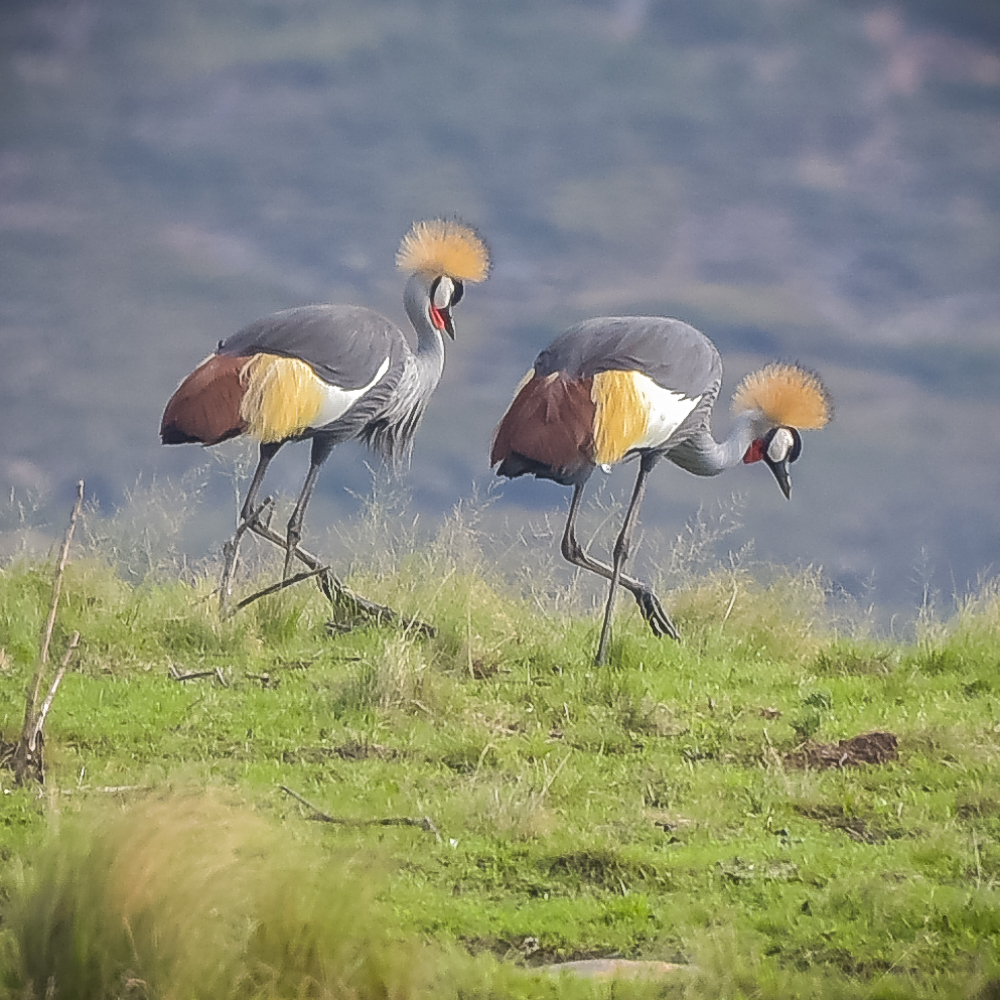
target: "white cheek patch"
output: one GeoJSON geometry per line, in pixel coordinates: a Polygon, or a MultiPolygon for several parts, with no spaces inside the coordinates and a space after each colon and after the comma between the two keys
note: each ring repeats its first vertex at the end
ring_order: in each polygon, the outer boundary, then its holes
{"type": "Polygon", "coordinates": [[[645,402],[648,414],[646,432],[631,447],[635,449],[658,446],[666,442],[697,405],[702,397],[687,397],[682,393],[662,387],[643,373],[633,372],[633,380],[635,387],[645,402]]]}
{"type": "Polygon", "coordinates": [[[771,461],[776,463],[784,461],[790,452],[794,444],[794,438],[791,432],[786,428],[780,427],[775,432],[768,447],[767,452],[768,457],[771,461]]]}
{"type": "Polygon", "coordinates": [[[371,382],[365,386],[355,389],[345,389],[323,382],[323,399],[318,414],[310,426],[314,428],[326,426],[343,416],[353,404],[378,383],[386,373],[389,367],[389,357],[383,361],[371,382]]]}
{"type": "Polygon", "coordinates": [[[446,309],[451,305],[454,294],[454,284],[448,276],[443,276],[439,280],[435,288],[433,298],[433,303],[434,307],[440,310],[446,309]]]}

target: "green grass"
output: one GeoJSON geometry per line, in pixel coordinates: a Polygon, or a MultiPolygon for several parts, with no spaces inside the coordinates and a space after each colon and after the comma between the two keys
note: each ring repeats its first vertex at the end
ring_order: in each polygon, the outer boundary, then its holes
{"type": "MultiPolygon", "coordinates": [[[[352,586],[437,626],[433,640],[385,626],[329,636],[330,606],[307,584],[259,602],[221,622],[212,593],[215,568],[163,570],[127,581],[98,545],[75,550],[64,583],[52,655],[78,630],[82,646],[46,724],[47,782],[41,795],[0,771],[2,996],[114,997],[691,996],[989,997],[1000,989],[1000,590],[990,583],[945,621],[923,620],[915,642],[902,644],[843,629],[816,573],[720,571],[691,576],[664,596],[684,637],[680,644],[656,640],[622,600],[609,666],[591,665],[599,621],[568,599],[551,602],[496,575],[471,529],[456,517],[430,543],[411,540],[357,563],[352,586]],[[680,962],[692,969],[657,982],[606,983],[531,973],[533,965],[603,955],[680,962]],[[795,763],[802,742],[833,743],[873,729],[896,734],[900,759],[877,765],[817,771],[795,763]],[[416,826],[320,825],[280,784],[342,819],[430,818],[441,839],[416,826]],[[220,675],[179,682],[170,673],[218,669],[220,675]]],[[[0,727],[7,742],[16,739],[50,596],[52,566],[25,558],[0,569],[0,727]]]]}

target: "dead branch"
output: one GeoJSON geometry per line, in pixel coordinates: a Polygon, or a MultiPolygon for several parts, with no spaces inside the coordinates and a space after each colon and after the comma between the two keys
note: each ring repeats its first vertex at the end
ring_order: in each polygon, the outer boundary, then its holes
{"type": "Polygon", "coordinates": [[[321,810],[293,790],[283,785],[277,785],[281,790],[311,810],[313,814],[311,818],[318,821],[334,824],[357,827],[372,826],[413,826],[433,834],[439,843],[442,839],[436,827],[430,818],[393,817],[374,819],[366,819],[335,817],[321,810]]]}
{"type": "Polygon", "coordinates": [[[303,581],[328,571],[328,567],[322,566],[316,569],[307,570],[282,580],[250,595],[237,603],[230,614],[234,614],[245,607],[263,597],[268,596],[303,581]]]}
{"type": "Polygon", "coordinates": [[[75,794],[90,794],[94,793],[120,795],[132,792],[149,792],[154,791],[154,786],[150,785],[92,786],[81,786],[74,788],[65,788],[59,789],[59,794],[65,796],[71,796],[75,794]]]}
{"type": "Polygon", "coordinates": [[[258,523],[265,510],[271,508],[269,513],[273,512],[274,498],[269,496],[238,525],[233,538],[226,542],[223,549],[224,559],[224,568],[219,587],[220,613],[224,619],[228,615],[227,604],[231,596],[232,584],[232,576],[237,564],[239,547],[244,534],[253,524],[258,523]]]}
{"type": "MultiPolygon", "coordinates": [[[[367,618],[379,623],[396,624],[432,638],[437,632],[433,626],[418,619],[405,617],[389,607],[369,600],[353,592],[320,560],[297,544],[293,549],[293,555],[308,568],[310,572],[298,574],[253,595],[238,604],[234,609],[233,613],[261,597],[315,576],[322,592],[335,607],[342,608],[355,618],[367,618]]],[[[281,548],[287,548],[287,540],[258,519],[260,512],[269,505],[270,497],[237,528],[240,538],[246,529],[281,548]]]]}
{"type": "Polygon", "coordinates": [[[81,512],[84,494],[84,483],[81,479],[77,485],[77,495],[63,543],[54,578],[52,596],[49,613],[44,630],[38,665],[33,679],[32,692],[26,706],[23,734],[27,734],[34,720],[35,711],[48,658],[48,654],[60,596],[63,577],[68,560],[69,550],[76,523],[81,512]]]}
{"type": "Polygon", "coordinates": [[[29,750],[34,752],[37,739],[41,735],[46,717],[51,706],[58,688],[67,670],[74,651],[78,648],[80,636],[79,632],[74,632],[45,700],[40,711],[29,742],[29,750]]]}
{"type": "Polygon", "coordinates": [[[64,575],[74,530],[82,510],[84,495],[84,480],[77,483],[77,494],[54,574],[51,603],[43,633],[38,662],[26,702],[21,736],[13,755],[12,764],[17,784],[23,783],[30,771],[40,784],[44,779],[44,762],[42,752],[44,722],[59,686],[79,641],[79,634],[75,632],[40,712],[38,708],[38,700],[46,670],[64,575]]]}
{"type": "Polygon", "coordinates": [[[175,666],[171,665],[168,672],[171,678],[176,681],[181,682],[208,677],[212,677],[218,680],[224,687],[228,687],[228,683],[219,667],[210,670],[182,672],[178,670],[175,666]]]}

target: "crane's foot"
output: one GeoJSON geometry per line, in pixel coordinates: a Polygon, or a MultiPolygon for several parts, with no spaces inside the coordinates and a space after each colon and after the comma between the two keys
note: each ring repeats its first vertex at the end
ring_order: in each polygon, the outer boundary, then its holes
{"type": "Polygon", "coordinates": [[[651,590],[645,588],[634,593],[642,615],[649,625],[654,634],[658,637],[666,636],[676,640],[680,640],[680,635],[656,596],[651,590]]]}

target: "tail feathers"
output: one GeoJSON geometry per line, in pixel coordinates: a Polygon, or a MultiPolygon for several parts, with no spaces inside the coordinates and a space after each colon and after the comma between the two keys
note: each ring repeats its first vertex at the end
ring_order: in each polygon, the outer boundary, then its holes
{"type": "Polygon", "coordinates": [[[199,443],[212,445],[244,433],[247,427],[240,415],[240,403],[245,389],[239,375],[248,358],[216,354],[211,356],[184,379],[167,404],[161,423],[160,435],[163,444],[199,443]]]}
{"type": "Polygon", "coordinates": [[[595,404],[591,396],[592,378],[569,380],[559,372],[547,376],[531,378],[517,395],[497,428],[491,453],[491,466],[499,463],[498,474],[512,478],[526,473],[569,485],[593,468],[595,404]]]}

